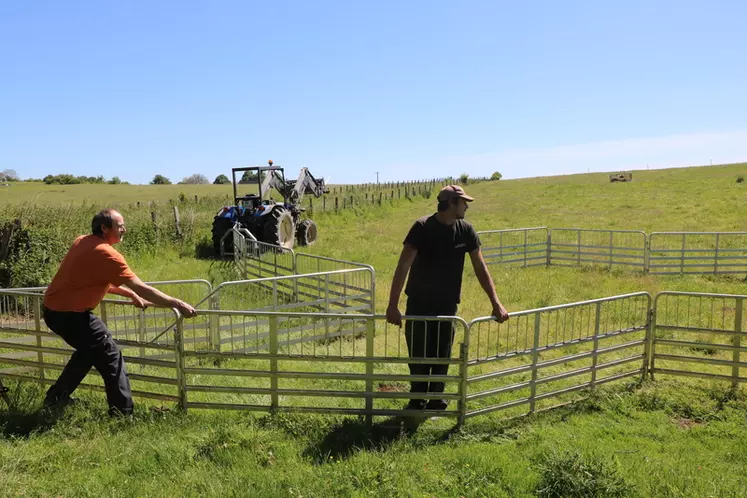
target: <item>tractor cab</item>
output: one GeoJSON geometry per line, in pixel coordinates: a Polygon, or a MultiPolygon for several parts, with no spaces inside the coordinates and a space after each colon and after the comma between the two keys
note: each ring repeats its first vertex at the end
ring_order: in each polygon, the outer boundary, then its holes
{"type": "Polygon", "coordinates": [[[314,178],[307,168],[301,168],[301,172],[297,180],[286,180],[283,167],[273,165],[272,161],[268,161],[268,166],[257,166],[236,168],[232,168],[233,198],[233,206],[225,206],[216,214],[213,224],[213,242],[216,252],[222,255],[230,251],[233,242],[226,236],[236,224],[246,229],[259,241],[289,249],[293,248],[296,239],[300,245],[312,245],[317,239],[317,229],[313,220],[300,218],[305,209],[301,207],[301,200],[306,193],[319,197],[328,192],[324,180],[314,178]],[[273,190],[281,197],[281,201],[274,200],[271,196],[273,190]]]}

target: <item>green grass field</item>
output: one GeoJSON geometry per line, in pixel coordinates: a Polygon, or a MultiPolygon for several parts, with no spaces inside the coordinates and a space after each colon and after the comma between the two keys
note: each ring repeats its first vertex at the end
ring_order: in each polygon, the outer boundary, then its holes
{"type": "MultiPolygon", "coordinates": [[[[747,485],[746,445],[747,395],[718,382],[660,376],[642,384],[626,381],[599,389],[589,400],[564,408],[512,420],[501,414],[471,419],[460,431],[453,431],[450,421],[428,421],[413,433],[377,424],[371,431],[354,418],[300,414],[269,415],[218,411],[152,412],[144,402],[133,420],[108,420],[103,395],[81,392],[82,404],[54,417],[39,410],[43,392],[35,386],[11,384],[15,409],[9,412],[0,401],[0,496],[538,496],[743,496],[747,485]]],[[[628,229],[651,231],[747,231],[747,186],[735,182],[738,175],[747,173],[747,164],[635,172],[633,183],[610,183],[605,173],[481,183],[464,187],[476,199],[466,216],[480,230],[539,226],[628,229]]],[[[650,276],[638,272],[584,268],[546,268],[518,269],[491,267],[498,292],[510,312],[638,291],[674,290],[747,294],[744,276],[650,276]]],[[[372,264],[377,271],[377,310],[383,312],[402,240],[414,218],[434,212],[435,199],[417,199],[339,213],[317,213],[321,239],[309,252],[372,264]]],[[[0,213],[20,203],[76,203],[120,205],[126,218],[138,200],[165,202],[180,195],[227,196],[231,187],[207,186],[51,186],[16,184],[0,192],[0,213]]],[[[194,251],[161,243],[159,251],[144,251],[122,244],[133,268],[144,280],[207,278],[217,283],[231,276],[214,261],[192,257],[194,251]]],[[[460,315],[468,319],[490,314],[490,307],[467,262],[460,315]]],[[[206,235],[215,206],[205,199],[196,206],[195,241],[206,235]]]]}

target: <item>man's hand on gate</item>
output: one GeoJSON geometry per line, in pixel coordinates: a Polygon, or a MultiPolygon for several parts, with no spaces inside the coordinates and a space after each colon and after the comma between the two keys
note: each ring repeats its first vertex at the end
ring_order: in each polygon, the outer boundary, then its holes
{"type": "Polygon", "coordinates": [[[136,307],[142,309],[147,309],[148,306],[152,304],[138,296],[139,295],[134,294],[131,299],[132,299],[132,304],[136,307]]]}
{"type": "Polygon", "coordinates": [[[193,317],[197,315],[197,311],[190,305],[178,299],[175,306],[178,310],[185,318],[189,318],[193,317]]]}
{"type": "Polygon", "coordinates": [[[396,325],[401,327],[402,316],[397,306],[390,305],[387,309],[386,314],[387,322],[391,324],[396,325]]]}
{"type": "Polygon", "coordinates": [[[500,302],[493,305],[493,315],[499,323],[503,323],[509,319],[508,313],[504,306],[500,302]]]}

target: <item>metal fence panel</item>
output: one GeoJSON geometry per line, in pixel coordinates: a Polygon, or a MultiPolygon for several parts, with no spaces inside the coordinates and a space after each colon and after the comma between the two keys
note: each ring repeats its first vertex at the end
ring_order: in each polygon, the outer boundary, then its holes
{"type": "Polygon", "coordinates": [[[492,317],[475,319],[470,323],[468,348],[469,370],[467,396],[467,417],[513,408],[531,412],[573,400],[573,393],[604,383],[632,376],[645,375],[651,298],[647,292],[637,293],[512,313],[508,322],[499,325],[492,317]]]}
{"type": "Polygon", "coordinates": [[[454,345],[444,358],[425,358],[426,351],[447,345],[447,337],[440,334],[426,337],[422,355],[413,350],[413,358],[409,354],[405,329],[388,325],[384,316],[319,313],[243,312],[214,310],[199,316],[198,320],[218,319],[223,334],[228,334],[230,338],[220,352],[211,350],[206,342],[193,341],[191,347],[185,350],[185,389],[188,408],[221,408],[251,410],[288,410],[325,413],[338,413],[374,416],[404,415],[404,405],[410,398],[409,381],[431,382],[441,381],[446,383],[446,392],[417,395],[424,399],[444,399],[452,401],[449,410],[424,412],[431,415],[458,417],[460,413],[464,359],[461,344],[466,334],[466,323],[458,317],[404,317],[416,323],[450,324],[454,345]],[[427,375],[416,370],[410,371],[409,364],[417,365],[436,364],[444,368],[443,374],[427,375]]]}
{"type": "Polygon", "coordinates": [[[263,278],[290,275],[295,274],[295,252],[290,249],[259,241],[247,239],[235,226],[232,230],[234,249],[233,256],[235,267],[243,279],[256,278],[263,278]]]}
{"type": "MultiPolygon", "coordinates": [[[[178,314],[154,308],[133,314],[134,306],[116,301],[106,301],[98,311],[108,311],[113,336],[120,347],[126,362],[134,396],[179,402],[176,342],[178,314]],[[118,318],[132,316],[131,322],[118,318]],[[162,334],[162,330],[170,329],[170,334],[162,334]],[[153,340],[160,335],[161,339],[153,340]]],[[[73,351],[61,338],[50,331],[43,320],[42,313],[43,291],[21,291],[0,289],[0,374],[0,378],[37,381],[46,384],[53,384],[73,351]]],[[[85,389],[103,390],[103,381],[93,369],[80,386],[85,389]]]]}
{"type": "Polygon", "coordinates": [[[747,232],[654,232],[649,235],[649,272],[655,274],[742,274],[747,273],[747,232]]]}
{"type": "MultiPolygon", "coordinates": [[[[372,313],[374,309],[374,274],[368,268],[360,268],[320,273],[230,282],[225,282],[217,287],[209,299],[210,309],[217,310],[294,312],[333,313],[353,314],[372,313]]],[[[232,349],[235,337],[230,326],[221,325],[214,316],[206,328],[191,322],[189,327],[204,334],[204,342],[211,345],[213,350],[232,349]]],[[[283,329],[283,333],[293,334],[298,330],[292,329],[283,329]]],[[[202,341],[195,338],[186,337],[185,344],[193,340],[202,341]]],[[[302,336],[293,340],[305,340],[302,336]]]]}
{"type": "Polygon", "coordinates": [[[550,229],[549,240],[549,264],[560,266],[600,265],[612,268],[616,266],[631,267],[636,267],[643,271],[646,267],[646,235],[643,231],[623,230],[603,230],[568,228],[550,229]]]}
{"type": "Polygon", "coordinates": [[[481,231],[477,233],[481,240],[483,257],[488,265],[509,265],[525,267],[546,265],[548,261],[548,229],[544,226],[543,227],[529,228],[481,231]]]}
{"type": "Polygon", "coordinates": [[[747,381],[747,377],[743,373],[747,365],[742,354],[747,351],[747,317],[744,312],[746,296],[666,291],[657,294],[655,300],[655,319],[651,350],[651,375],[658,373],[710,378],[730,381],[734,386],[747,381]]]}

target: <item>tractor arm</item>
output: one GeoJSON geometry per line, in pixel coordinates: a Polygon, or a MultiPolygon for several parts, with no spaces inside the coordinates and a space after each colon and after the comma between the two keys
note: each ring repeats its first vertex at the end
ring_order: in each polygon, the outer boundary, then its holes
{"type": "Polygon", "coordinates": [[[286,185],[276,172],[271,170],[266,172],[264,180],[262,182],[260,192],[261,190],[261,196],[263,199],[267,197],[267,193],[274,187],[283,197],[286,197],[286,185]]]}
{"type": "Polygon", "coordinates": [[[292,184],[295,202],[300,203],[304,194],[311,194],[318,198],[329,191],[325,186],[324,179],[315,179],[306,167],[301,168],[300,177],[292,184]]]}

